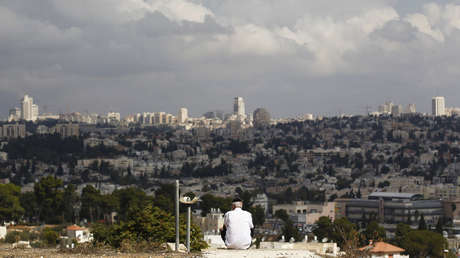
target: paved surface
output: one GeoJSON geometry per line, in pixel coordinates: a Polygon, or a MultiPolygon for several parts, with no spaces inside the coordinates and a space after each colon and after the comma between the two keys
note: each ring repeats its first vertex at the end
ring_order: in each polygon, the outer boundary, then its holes
{"type": "Polygon", "coordinates": [[[273,257],[280,258],[284,257],[289,258],[319,258],[321,257],[310,252],[303,250],[278,250],[262,249],[240,250],[215,249],[217,250],[204,250],[202,253],[204,258],[237,258],[241,257],[254,258],[271,258],[273,257]]]}

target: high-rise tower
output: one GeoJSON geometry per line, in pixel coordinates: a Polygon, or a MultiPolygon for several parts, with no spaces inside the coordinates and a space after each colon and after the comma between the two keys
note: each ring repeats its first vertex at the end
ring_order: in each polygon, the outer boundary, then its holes
{"type": "Polygon", "coordinates": [[[177,123],[182,124],[186,122],[188,118],[188,112],[187,108],[183,107],[181,109],[180,107],[177,118],[177,123]]]}
{"type": "Polygon", "coordinates": [[[234,108],[233,106],[234,114],[236,115],[240,118],[244,118],[245,116],[245,106],[244,101],[242,97],[235,97],[234,100],[234,108]]]}
{"type": "Polygon", "coordinates": [[[437,116],[441,116],[446,115],[445,108],[445,98],[440,96],[437,96],[432,98],[432,115],[437,116]]]}
{"type": "Polygon", "coordinates": [[[25,120],[31,120],[32,113],[32,109],[33,99],[27,95],[24,95],[24,96],[21,101],[21,118],[25,120]]]}

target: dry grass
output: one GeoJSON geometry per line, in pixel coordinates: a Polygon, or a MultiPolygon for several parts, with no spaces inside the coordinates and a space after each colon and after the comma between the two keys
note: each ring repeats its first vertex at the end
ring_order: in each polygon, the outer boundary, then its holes
{"type": "Polygon", "coordinates": [[[113,249],[104,247],[98,248],[97,247],[81,246],[71,250],[62,250],[55,248],[46,248],[16,249],[11,248],[11,244],[0,245],[0,257],[5,258],[38,258],[36,257],[56,258],[65,257],[63,258],[78,257],[93,258],[100,257],[118,257],[116,258],[122,257],[131,258],[140,257],[159,258],[168,257],[172,258],[195,257],[201,257],[201,254],[190,254],[176,253],[168,251],[139,252],[130,253],[126,253],[113,249]]]}

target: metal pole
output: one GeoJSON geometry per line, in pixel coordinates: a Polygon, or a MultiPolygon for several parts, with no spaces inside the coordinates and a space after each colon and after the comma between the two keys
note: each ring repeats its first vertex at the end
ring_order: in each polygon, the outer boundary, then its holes
{"type": "Polygon", "coordinates": [[[176,224],[175,222],[176,229],[175,227],[176,233],[175,250],[176,252],[179,251],[179,240],[180,242],[179,235],[179,197],[179,180],[176,180],[176,187],[175,206],[175,210],[176,224]]]}
{"type": "Polygon", "coordinates": [[[190,252],[190,231],[191,215],[191,205],[187,205],[187,234],[186,239],[187,251],[190,252]]]}

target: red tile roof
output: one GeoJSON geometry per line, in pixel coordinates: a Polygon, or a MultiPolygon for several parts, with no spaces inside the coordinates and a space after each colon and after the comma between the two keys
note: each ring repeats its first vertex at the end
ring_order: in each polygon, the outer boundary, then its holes
{"type": "Polygon", "coordinates": [[[404,252],[405,250],[399,247],[383,242],[376,242],[374,243],[369,245],[361,248],[359,250],[363,251],[367,251],[371,253],[391,253],[391,254],[404,252]]]}
{"type": "Polygon", "coordinates": [[[74,231],[81,230],[85,230],[85,228],[80,227],[76,225],[70,225],[72,226],[68,226],[67,229],[67,230],[74,231]]]}

